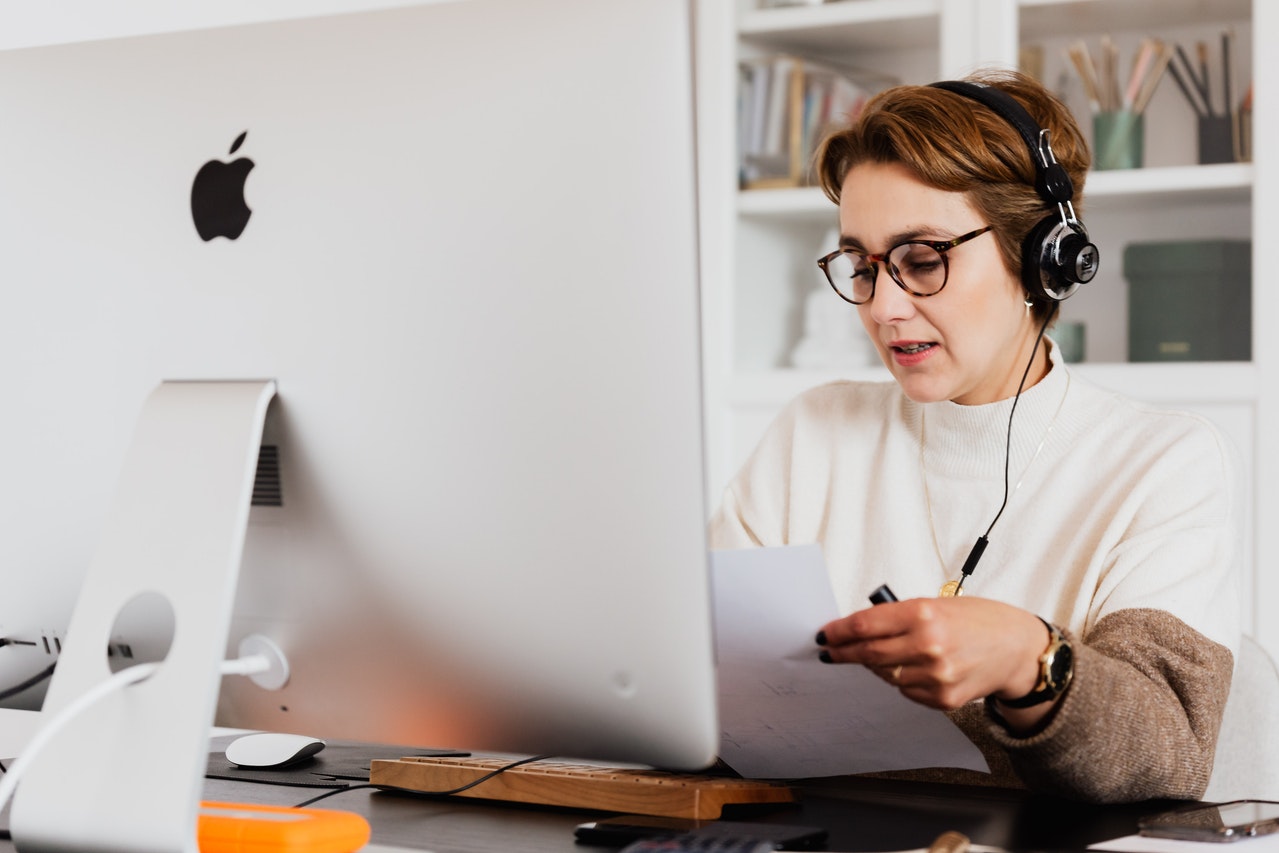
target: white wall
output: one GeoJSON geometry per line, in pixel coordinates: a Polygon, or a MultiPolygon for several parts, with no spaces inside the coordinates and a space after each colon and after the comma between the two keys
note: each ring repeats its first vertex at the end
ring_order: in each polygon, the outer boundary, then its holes
{"type": "Polygon", "coordinates": [[[193,29],[411,5],[446,0],[3,0],[0,4],[0,49],[4,49],[193,29]]]}

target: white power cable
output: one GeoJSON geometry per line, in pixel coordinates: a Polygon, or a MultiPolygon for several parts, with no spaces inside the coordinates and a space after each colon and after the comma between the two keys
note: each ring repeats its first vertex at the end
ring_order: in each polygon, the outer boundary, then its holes
{"type": "MultiPolygon", "coordinates": [[[[133,666],[116,673],[87,690],[42,725],[19,756],[0,780],[0,811],[6,806],[26,768],[52,739],[72,720],[113,692],[144,680],[154,674],[162,664],[156,663],[146,663],[133,666]]],[[[270,662],[264,655],[251,655],[240,658],[222,661],[220,672],[225,675],[250,675],[266,671],[270,666],[270,662]]]]}
{"type": "Polygon", "coordinates": [[[251,675],[266,672],[272,668],[272,662],[268,657],[261,654],[249,654],[235,659],[225,660],[221,663],[220,671],[222,675],[251,675]]]}

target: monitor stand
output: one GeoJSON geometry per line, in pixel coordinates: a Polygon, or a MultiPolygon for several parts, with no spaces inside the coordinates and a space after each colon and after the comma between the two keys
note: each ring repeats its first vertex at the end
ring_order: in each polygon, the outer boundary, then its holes
{"type": "Polygon", "coordinates": [[[164,382],[147,398],[128,451],[117,492],[75,608],[42,713],[46,722],[87,690],[111,676],[106,653],[115,619],[135,598],[157,597],[173,609],[174,639],[160,670],[146,680],[113,693],[71,721],[33,760],[16,791],[10,821],[12,836],[19,851],[163,851],[167,853],[197,853],[196,818],[219,686],[264,422],[276,386],[272,380],[237,382],[164,382]]]}

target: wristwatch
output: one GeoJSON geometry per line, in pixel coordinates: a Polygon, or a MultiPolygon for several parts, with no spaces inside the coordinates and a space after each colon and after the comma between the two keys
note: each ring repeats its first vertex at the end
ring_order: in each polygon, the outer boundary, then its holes
{"type": "Polygon", "coordinates": [[[1040,617],[1050,635],[1049,645],[1039,659],[1040,673],[1038,682],[1031,692],[1022,697],[1014,699],[997,699],[1002,706],[1014,708],[1025,708],[1056,699],[1065,691],[1073,676],[1073,650],[1069,641],[1059,629],[1040,617]]]}

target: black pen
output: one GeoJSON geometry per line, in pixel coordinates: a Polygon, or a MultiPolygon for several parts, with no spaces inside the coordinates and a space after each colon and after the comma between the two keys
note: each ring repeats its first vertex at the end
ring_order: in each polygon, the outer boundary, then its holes
{"type": "Polygon", "coordinates": [[[874,605],[899,601],[887,584],[883,584],[870,594],[869,599],[874,605]]]}
{"type": "MultiPolygon", "coordinates": [[[[873,591],[869,597],[870,601],[875,605],[898,601],[897,597],[885,583],[873,591]]],[[[824,646],[828,643],[824,632],[823,630],[817,634],[816,641],[818,645],[824,646]]],[[[832,662],[829,651],[823,649],[820,653],[819,657],[823,662],[828,663],[832,662]]]]}
{"type": "MultiPolygon", "coordinates": [[[[870,594],[869,599],[875,605],[899,601],[887,584],[883,584],[870,594]]],[[[823,648],[819,654],[819,659],[824,663],[833,663],[830,652],[823,648]]],[[[824,646],[828,643],[824,630],[817,634],[816,641],[818,645],[824,646]]]]}

